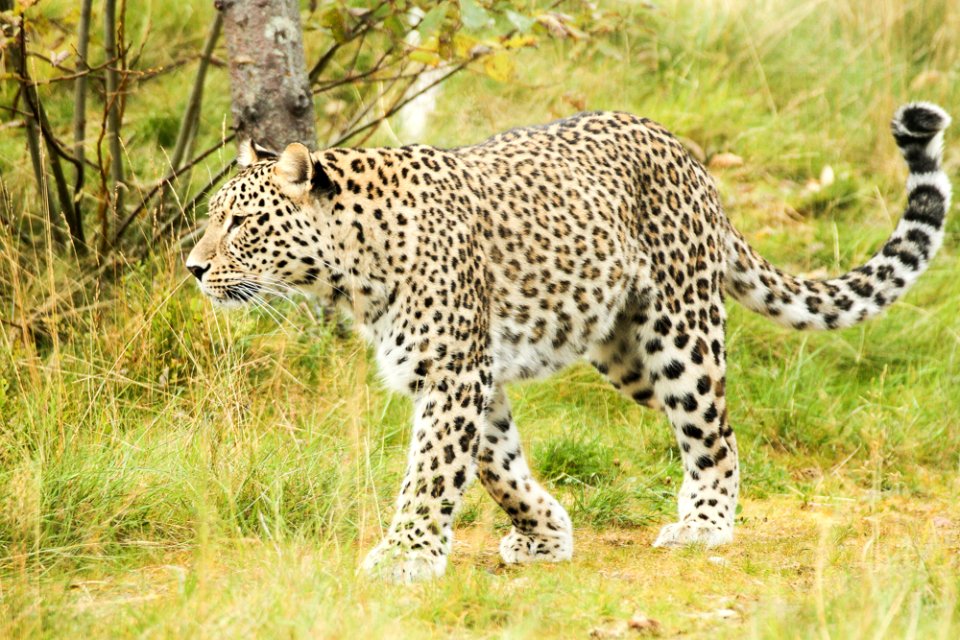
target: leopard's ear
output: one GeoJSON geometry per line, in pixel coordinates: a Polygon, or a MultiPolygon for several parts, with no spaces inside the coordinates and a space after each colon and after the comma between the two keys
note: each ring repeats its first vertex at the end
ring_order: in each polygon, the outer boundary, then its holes
{"type": "Polygon", "coordinates": [[[312,162],[311,191],[314,195],[321,196],[329,196],[335,193],[335,188],[321,161],[313,157],[312,162]]]}
{"type": "Polygon", "coordinates": [[[280,156],[274,169],[277,176],[287,183],[292,186],[308,186],[313,176],[313,164],[309,149],[300,143],[289,144],[280,156]]]}
{"type": "Polygon", "coordinates": [[[237,160],[237,165],[242,168],[248,167],[255,163],[259,159],[259,155],[257,151],[256,146],[251,139],[246,139],[239,144],[237,160]]]}

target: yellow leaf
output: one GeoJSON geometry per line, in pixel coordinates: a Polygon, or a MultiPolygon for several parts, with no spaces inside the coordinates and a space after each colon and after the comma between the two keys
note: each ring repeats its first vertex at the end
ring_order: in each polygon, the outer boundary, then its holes
{"type": "Polygon", "coordinates": [[[479,40],[463,33],[456,33],[453,40],[454,51],[457,58],[470,58],[470,53],[479,42],[479,40]]]}
{"type": "Polygon", "coordinates": [[[503,43],[504,48],[509,49],[515,49],[536,46],[539,41],[537,37],[533,35],[518,35],[505,40],[503,43]]]}
{"type": "Polygon", "coordinates": [[[426,65],[435,67],[439,65],[441,60],[439,54],[433,51],[421,50],[416,50],[410,53],[409,58],[412,61],[426,65]]]}
{"type": "Polygon", "coordinates": [[[512,57],[505,53],[501,52],[487,56],[483,61],[484,72],[493,79],[499,82],[507,82],[512,79],[515,71],[515,64],[512,57]]]}

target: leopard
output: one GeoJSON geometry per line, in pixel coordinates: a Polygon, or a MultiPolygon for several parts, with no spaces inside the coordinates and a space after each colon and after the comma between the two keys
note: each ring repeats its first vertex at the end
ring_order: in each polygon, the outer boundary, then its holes
{"type": "Polygon", "coordinates": [[[740,481],[738,447],[726,408],[726,296],[790,329],[841,330],[877,316],[902,296],[928,267],[941,245],[952,193],[942,162],[944,133],[951,119],[940,106],[914,101],[895,111],[891,131],[908,168],[905,209],[884,245],[863,264],[839,276],[816,279],[786,274],[757,253],[724,214],[716,180],[673,134],[652,120],[621,112],[587,112],[543,125],[510,130],[473,145],[447,149],[419,144],[396,147],[311,149],[296,141],[277,153],[249,140],[239,143],[238,172],[209,199],[207,227],[185,261],[203,294],[218,306],[234,309],[276,294],[301,293],[343,313],[369,345],[385,388],[412,398],[412,422],[406,466],[390,525],[358,570],[396,583],[428,580],[444,574],[452,548],[455,519],[468,486],[477,478],[512,523],[498,548],[505,564],[566,561],[573,556],[573,525],[566,509],[531,472],[505,389],[508,383],[547,376],[583,359],[631,401],[667,415],[684,467],[675,522],[662,526],[653,547],[716,546],[733,540],[740,481]]]}

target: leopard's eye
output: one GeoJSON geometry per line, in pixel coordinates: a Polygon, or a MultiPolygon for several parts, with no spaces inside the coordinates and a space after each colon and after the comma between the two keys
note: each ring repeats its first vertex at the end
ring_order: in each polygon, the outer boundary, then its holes
{"type": "Polygon", "coordinates": [[[228,224],[226,232],[228,233],[230,232],[239,226],[249,216],[241,215],[232,215],[228,224]]]}

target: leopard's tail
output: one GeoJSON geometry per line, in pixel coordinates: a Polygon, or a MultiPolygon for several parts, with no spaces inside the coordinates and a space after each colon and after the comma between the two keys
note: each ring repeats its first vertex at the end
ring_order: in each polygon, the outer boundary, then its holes
{"type": "Polygon", "coordinates": [[[835,278],[815,280],[792,276],[777,269],[753,250],[740,233],[730,226],[726,241],[727,260],[726,289],[736,299],[747,307],[786,326],[801,329],[831,329],[848,327],[879,314],[907,291],[926,269],[942,243],[945,218],[951,199],[951,185],[941,166],[944,130],[950,123],[950,116],[937,105],[919,102],[900,107],[892,122],[893,134],[910,170],[907,185],[908,201],[904,214],[884,246],[865,264],[835,278]]]}

